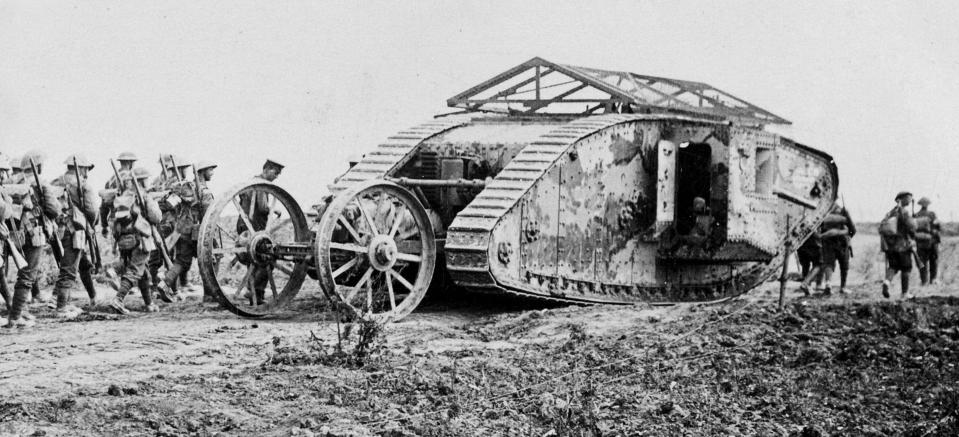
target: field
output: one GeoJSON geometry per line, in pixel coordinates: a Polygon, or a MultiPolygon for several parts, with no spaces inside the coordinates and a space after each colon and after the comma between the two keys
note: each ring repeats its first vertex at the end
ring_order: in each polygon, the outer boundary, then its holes
{"type": "Polygon", "coordinates": [[[98,308],[77,322],[57,322],[44,308],[36,308],[40,323],[30,331],[0,332],[0,435],[265,435],[269,436],[462,435],[472,436],[661,435],[908,435],[912,436],[959,435],[959,307],[958,238],[948,238],[941,253],[942,284],[921,289],[913,301],[880,298],[877,281],[883,266],[876,235],[856,237],[851,295],[800,297],[791,283],[784,312],[777,312],[778,283],[771,282],[739,298],[716,305],[605,307],[546,307],[461,294],[431,302],[400,323],[384,326],[336,324],[317,289],[305,289],[290,314],[277,320],[241,320],[193,296],[156,314],[136,313],[123,319],[98,308]]]}

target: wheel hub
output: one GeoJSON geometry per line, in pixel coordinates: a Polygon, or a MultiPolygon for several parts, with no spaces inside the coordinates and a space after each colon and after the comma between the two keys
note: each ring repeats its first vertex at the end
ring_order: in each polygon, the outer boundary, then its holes
{"type": "Polygon", "coordinates": [[[250,240],[249,249],[249,253],[254,263],[261,265],[269,263],[272,256],[273,241],[269,234],[262,232],[254,235],[250,240]]]}
{"type": "Polygon", "coordinates": [[[379,271],[385,271],[389,269],[396,263],[397,247],[393,239],[384,235],[380,235],[373,238],[370,243],[368,251],[370,262],[373,268],[379,271]]]}

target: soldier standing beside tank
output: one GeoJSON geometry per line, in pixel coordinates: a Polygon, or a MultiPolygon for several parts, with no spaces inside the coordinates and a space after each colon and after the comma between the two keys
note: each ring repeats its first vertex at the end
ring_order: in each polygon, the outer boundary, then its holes
{"type": "Polygon", "coordinates": [[[840,286],[839,293],[847,294],[846,288],[851,248],[850,241],[856,232],[855,226],[846,209],[837,204],[833,206],[831,213],[827,216],[820,228],[823,259],[823,280],[825,284],[824,293],[827,295],[831,294],[830,280],[834,271],[837,261],[840,269],[840,286]]]}
{"type": "MultiPolygon", "coordinates": [[[[30,178],[25,180],[30,187],[31,194],[23,196],[20,200],[22,211],[20,222],[24,236],[22,250],[27,264],[18,270],[17,277],[8,318],[7,328],[32,326],[34,322],[29,314],[24,311],[24,307],[37,279],[37,267],[40,263],[44,247],[51,241],[56,241],[55,229],[51,229],[54,219],[60,214],[61,206],[57,198],[54,188],[40,179],[38,185],[35,178],[30,178]],[[51,225],[45,229],[46,225],[51,225]]],[[[35,170],[38,176],[42,173],[44,160],[42,154],[35,152],[24,155],[21,167],[32,167],[31,172],[35,170]]]]}
{"type": "MultiPolygon", "coordinates": [[[[254,232],[264,230],[269,219],[270,207],[268,196],[265,192],[259,192],[254,196],[245,193],[240,195],[240,206],[245,211],[250,211],[251,201],[253,204],[253,212],[249,218],[254,232]]],[[[251,304],[265,304],[265,289],[272,273],[269,267],[252,263],[251,279],[255,295],[251,294],[250,299],[251,304]]],[[[252,178],[270,182],[276,180],[281,173],[284,166],[276,161],[267,159],[262,168],[262,172],[252,178]]],[[[248,230],[246,223],[240,218],[237,222],[237,234],[241,235],[248,230]]]]}
{"type": "Polygon", "coordinates": [[[91,305],[95,304],[96,292],[92,278],[92,272],[95,266],[91,259],[97,255],[91,252],[89,242],[96,235],[89,235],[88,230],[93,230],[98,220],[99,201],[87,179],[87,174],[94,166],[81,155],[73,155],[67,161],[67,172],[59,178],[63,186],[66,198],[64,212],[57,221],[63,230],[61,243],[63,248],[63,257],[60,264],[60,269],[54,292],[56,299],[57,316],[61,318],[75,318],[83,311],[70,304],[70,292],[78,277],[88,293],[91,305]]]}
{"type": "MultiPolygon", "coordinates": [[[[175,231],[180,235],[175,246],[175,254],[172,267],[167,271],[165,277],[157,284],[161,295],[173,296],[181,273],[189,269],[197,253],[197,241],[199,234],[199,226],[203,216],[213,200],[213,196],[207,185],[212,178],[216,165],[208,162],[199,162],[196,167],[198,180],[192,182],[184,182],[175,186],[173,191],[182,200],[176,208],[176,226],[175,231]]],[[[208,301],[213,298],[209,291],[204,286],[204,300],[208,301]]]]}
{"type": "Polygon", "coordinates": [[[139,203],[135,189],[127,184],[137,183],[141,193],[145,193],[148,173],[145,169],[137,168],[133,170],[133,178],[127,179],[129,173],[121,174],[125,185],[114,201],[114,221],[112,227],[120,259],[120,266],[118,270],[119,280],[116,297],[110,303],[110,307],[120,314],[128,314],[129,310],[122,303],[135,284],[139,287],[144,303],[144,312],[155,312],[160,309],[153,301],[153,292],[151,280],[146,270],[146,264],[153,251],[157,250],[156,243],[153,239],[151,225],[160,224],[162,213],[157,202],[148,196],[142,196],[143,204],[139,203]]]}
{"type": "Polygon", "coordinates": [[[916,241],[918,257],[921,263],[920,270],[921,284],[924,286],[928,284],[936,284],[938,271],[938,249],[940,242],[941,225],[935,213],[927,207],[932,203],[928,197],[923,197],[917,202],[921,207],[920,211],[915,214],[916,224],[916,241]]]}
{"type": "Polygon", "coordinates": [[[884,279],[881,288],[882,295],[887,298],[891,297],[889,291],[892,279],[898,273],[900,273],[902,296],[907,299],[913,297],[909,292],[909,275],[912,269],[912,259],[914,251],[915,221],[907,210],[907,206],[912,202],[912,194],[904,191],[897,194],[895,198],[897,204],[885,217],[880,224],[881,248],[886,257],[887,265],[884,279]]]}
{"type": "Polygon", "coordinates": [[[822,267],[823,257],[821,237],[818,230],[813,232],[799,248],[796,253],[800,264],[802,280],[799,291],[808,297],[810,294],[810,286],[813,281],[819,283],[822,279],[822,267]]]}

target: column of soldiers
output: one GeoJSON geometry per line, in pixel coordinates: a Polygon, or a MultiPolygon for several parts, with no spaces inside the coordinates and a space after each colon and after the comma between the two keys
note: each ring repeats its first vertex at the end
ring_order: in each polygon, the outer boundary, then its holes
{"type": "MultiPolygon", "coordinates": [[[[78,280],[87,292],[90,304],[95,304],[97,297],[92,275],[100,269],[100,252],[96,229],[99,224],[101,236],[110,238],[118,261],[104,270],[118,294],[108,305],[117,313],[128,314],[124,300],[135,285],[140,289],[146,312],[159,310],[153,299],[155,295],[168,303],[178,299],[178,290],[195,258],[199,224],[213,197],[208,185],[217,166],[210,162],[191,163],[172,155],[161,156],[161,175],[148,186],[149,172],[141,167],[135,167],[137,157],[131,153],[122,153],[116,159],[118,166],[111,160],[114,174],[98,194],[89,183],[88,176],[94,165],[81,155],[73,155],[66,160],[66,172],[48,183],[44,178],[45,158],[41,153],[31,152],[14,161],[0,155],[0,248],[3,265],[0,269],[0,293],[8,310],[7,327],[29,327],[35,323],[27,304],[42,300],[38,280],[43,253],[50,251],[59,270],[49,305],[55,309],[57,317],[68,319],[77,317],[83,310],[70,304],[71,290],[78,280]],[[17,267],[16,282],[11,292],[6,281],[11,262],[17,267]],[[172,253],[164,277],[158,271],[172,253]],[[194,175],[188,175],[186,170],[192,167],[194,175]]],[[[212,301],[212,295],[205,289],[204,301],[212,301]]]]}
{"type": "MultiPolygon", "coordinates": [[[[899,273],[902,298],[907,299],[914,297],[910,290],[910,276],[914,262],[919,265],[921,285],[937,284],[939,250],[941,225],[935,213],[929,209],[930,199],[923,196],[918,202],[921,208],[919,212],[911,212],[913,197],[910,192],[904,191],[895,195],[896,206],[888,212],[880,223],[881,250],[884,254],[886,268],[880,290],[885,299],[891,297],[890,290],[894,278],[899,273]]],[[[846,289],[850,258],[854,255],[850,241],[856,233],[856,227],[847,210],[836,204],[818,230],[811,235],[797,251],[803,280],[798,290],[809,297],[812,283],[816,281],[818,289],[824,281],[823,294],[831,295],[830,280],[837,264],[840,271],[840,293],[847,294],[846,289]]]]}

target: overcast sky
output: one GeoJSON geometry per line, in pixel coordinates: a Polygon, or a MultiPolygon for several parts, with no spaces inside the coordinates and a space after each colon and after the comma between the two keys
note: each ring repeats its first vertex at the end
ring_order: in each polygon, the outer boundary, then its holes
{"type": "Polygon", "coordinates": [[[257,172],[266,156],[289,164],[280,181],[304,204],[316,203],[333,177],[345,169],[347,156],[368,150],[391,134],[447,111],[444,99],[536,55],[557,62],[707,82],[793,121],[786,135],[834,155],[839,166],[842,192],[857,220],[875,220],[892,205],[895,193],[903,188],[932,198],[942,217],[959,219],[959,53],[959,2],[719,2],[715,1],[599,2],[485,2],[83,1],[0,1],[0,151],[13,154],[40,147],[58,164],[70,153],[81,150],[97,163],[93,180],[104,181],[110,173],[106,158],[128,149],[151,161],[151,173],[160,151],[173,151],[194,160],[209,159],[220,163],[214,187],[219,191],[257,172]]]}

